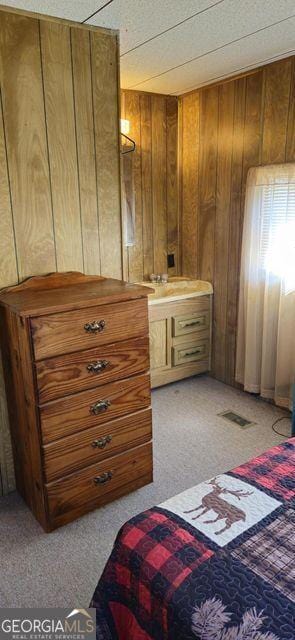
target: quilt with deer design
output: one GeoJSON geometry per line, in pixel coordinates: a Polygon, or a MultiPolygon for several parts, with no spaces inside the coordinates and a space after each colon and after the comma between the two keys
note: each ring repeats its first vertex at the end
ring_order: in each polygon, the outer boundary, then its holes
{"type": "Polygon", "coordinates": [[[94,594],[92,604],[97,610],[97,640],[295,640],[295,437],[242,465],[188,490],[158,506],[138,515],[125,524],[118,535],[112,553],[94,594]]]}

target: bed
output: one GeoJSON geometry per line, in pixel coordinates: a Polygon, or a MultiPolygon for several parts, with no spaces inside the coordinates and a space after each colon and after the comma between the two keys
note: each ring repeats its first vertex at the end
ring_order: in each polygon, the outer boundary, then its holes
{"type": "Polygon", "coordinates": [[[95,591],[91,605],[97,612],[97,640],[196,640],[295,640],[295,526],[294,497],[295,437],[291,439],[227,473],[219,475],[186,491],[156,507],[140,513],[125,524],[119,532],[109,559],[95,591]]]}

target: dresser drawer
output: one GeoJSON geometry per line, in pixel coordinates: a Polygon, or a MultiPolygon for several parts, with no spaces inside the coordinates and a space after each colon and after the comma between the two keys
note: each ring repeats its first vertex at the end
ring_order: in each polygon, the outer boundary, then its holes
{"type": "Polygon", "coordinates": [[[111,458],[98,464],[93,465],[50,484],[46,485],[51,524],[51,529],[59,526],[93,509],[119,497],[152,481],[152,444],[148,443],[111,458]]]}
{"type": "Polygon", "coordinates": [[[36,373],[39,401],[42,403],[87,389],[95,388],[116,379],[120,379],[149,370],[149,347],[148,336],[140,338],[104,346],[40,361],[36,363],[36,373]]]}
{"type": "Polygon", "coordinates": [[[60,400],[56,400],[40,406],[40,418],[43,443],[50,442],[93,426],[97,426],[113,419],[150,406],[150,380],[149,375],[140,375],[132,378],[104,385],[96,389],[83,392],[68,396],[60,400]]]}
{"type": "Polygon", "coordinates": [[[38,360],[57,355],[74,352],[84,349],[96,348],[101,345],[132,338],[148,334],[147,299],[139,299],[121,303],[111,304],[44,316],[31,319],[31,332],[35,359],[38,360]]]}
{"type": "Polygon", "coordinates": [[[48,444],[43,447],[43,454],[45,473],[48,482],[56,479],[117,454],[148,441],[152,439],[152,418],[151,409],[147,409],[131,415],[111,421],[97,427],[90,428],[78,433],[48,444]]]}
{"type": "Polygon", "coordinates": [[[210,325],[210,309],[202,311],[197,311],[196,313],[192,313],[180,316],[173,316],[172,321],[173,336],[175,337],[189,334],[190,333],[194,333],[206,330],[208,330],[210,325]]]}
{"type": "Polygon", "coordinates": [[[196,340],[180,344],[172,347],[172,360],[174,366],[185,364],[202,360],[209,360],[209,339],[194,339],[196,340]]]}

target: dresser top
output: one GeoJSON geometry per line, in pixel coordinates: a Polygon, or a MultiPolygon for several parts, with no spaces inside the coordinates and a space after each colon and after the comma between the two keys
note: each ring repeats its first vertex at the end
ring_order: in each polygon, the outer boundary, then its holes
{"type": "Polygon", "coordinates": [[[119,280],[97,276],[89,276],[76,272],[68,272],[66,273],[57,273],[33,277],[16,286],[7,288],[0,292],[0,305],[8,307],[17,314],[26,317],[44,315],[105,304],[120,302],[148,296],[149,290],[143,286],[130,284],[119,280]]]}

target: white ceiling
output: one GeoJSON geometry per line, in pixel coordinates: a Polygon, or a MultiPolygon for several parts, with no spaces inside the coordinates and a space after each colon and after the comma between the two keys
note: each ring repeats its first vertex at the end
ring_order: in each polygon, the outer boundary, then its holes
{"type": "Polygon", "coordinates": [[[6,5],[95,25],[120,29],[121,57],[121,87],[162,93],[179,94],[231,75],[295,53],[295,0],[3,0],[6,5]]]}

